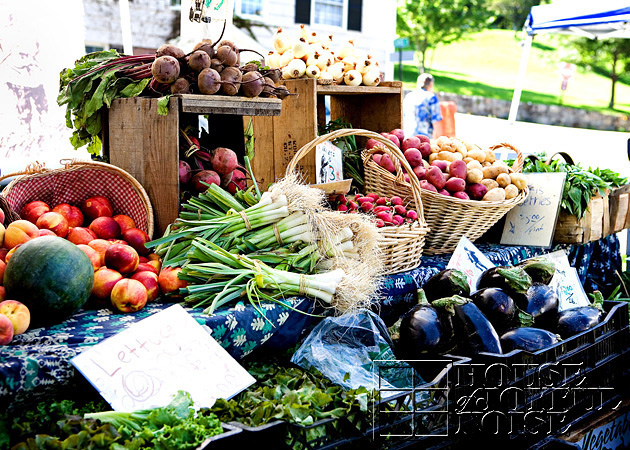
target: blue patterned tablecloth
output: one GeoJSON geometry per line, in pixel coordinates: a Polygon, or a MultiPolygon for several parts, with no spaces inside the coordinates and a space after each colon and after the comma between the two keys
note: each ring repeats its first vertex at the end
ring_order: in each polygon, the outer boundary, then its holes
{"type": "MultiPolygon", "coordinates": [[[[134,323],[171,305],[167,303],[151,303],[135,314],[118,314],[106,309],[82,310],[61,324],[49,327],[32,329],[14,338],[11,344],[0,347],[0,408],[54,394],[77,380],[77,374],[69,361],[83,350],[115,334],[134,323]]],[[[240,359],[259,348],[284,349],[292,347],[320,319],[297,311],[317,313],[311,300],[296,297],[288,301],[289,307],[276,303],[264,305],[266,320],[256,310],[241,303],[231,308],[222,309],[211,316],[204,315],[202,309],[186,308],[200,324],[207,326],[213,337],[236,359],[240,359]]],[[[587,293],[597,289],[608,292],[618,283],[615,272],[621,269],[620,244],[615,234],[601,240],[578,246],[557,246],[548,250],[531,247],[514,247],[478,244],[478,248],[496,265],[511,265],[533,256],[562,248],[567,251],[571,264],[576,267],[587,293]]],[[[383,282],[377,309],[387,324],[391,324],[416,301],[416,291],[434,274],[446,266],[451,255],[424,256],[420,268],[386,277],[383,282]]]]}

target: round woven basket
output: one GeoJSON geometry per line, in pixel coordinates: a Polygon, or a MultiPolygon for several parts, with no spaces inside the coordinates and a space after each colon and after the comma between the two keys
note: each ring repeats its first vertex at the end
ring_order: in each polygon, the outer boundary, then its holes
{"type": "MultiPolygon", "coordinates": [[[[420,189],[423,209],[426,222],[430,230],[425,238],[424,253],[428,255],[433,255],[453,252],[463,235],[472,241],[477,239],[514,207],[524,201],[528,194],[528,189],[526,188],[513,199],[497,202],[459,199],[432,192],[424,189],[420,189]]],[[[380,195],[391,196],[397,195],[410,201],[410,207],[414,208],[415,200],[415,194],[410,183],[405,182],[373,161],[371,155],[380,149],[365,150],[362,154],[364,165],[366,189],[380,195]]],[[[491,151],[504,147],[515,150],[517,157],[510,172],[521,172],[523,164],[523,155],[518,149],[507,143],[502,143],[490,147],[491,151]]],[[[414,172],[407,170],[410,175],[414,172]]]]}
{"type": "Polygon", "coordinates": [[[48,169],[37,163],[29,165],[24,171],[6,175],[1,178],[16,177],[2,190],[2,195],[12,210],[18,212],[28,203],[35,200],[44,201],[52,207],[61,203],[68,203],[77,207],[86,199],[92,196],[104,196],[111,201],[115,214],[126,214],[134,220],[136,227],[144,231],[152,238],[154,227],[153,210],[147,193],[137,180],[127,172],[113,165],[100,162],[65,160],[63,167],[56,169],[48,169]]]}
{"type": "Polygon", "coordinates": [[[299,161],[319,144],[345,136],[358,135],[374,139],[383,144],[386,149],[382,150],[389,154],[397,170],[397,175],[394,179],[396,183],[404,182],[404,175],[402,168],[411,174],[409,186],[410,196],[413,200],[414,208],[418,214],[418,221],[411,224],[406,224],[398,226],[386,226],[378,229],[380,236],[379,247],[384,258],[385,274],[392,274],[410,270],[419,266],[425,243],[425,237],[428,231],[423,211],[423,201],[420,195],[421,190],[419,181],[401,152],[392,142],[379,134],[367,130],[357,129],[341,129],[318,137],[299,149],[287,166],[286,173],[290,173],[295,170],[299,161]]]}

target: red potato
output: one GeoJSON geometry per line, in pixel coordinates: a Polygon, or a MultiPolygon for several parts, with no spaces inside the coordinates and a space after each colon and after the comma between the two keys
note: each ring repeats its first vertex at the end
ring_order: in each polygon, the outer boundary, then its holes
{"type": "Polygon", "coordinates": [[[370,149],[376,146],[377,145],[382,145],[380,142],[375,139],[371,138],[366,142],[366,149],[370,149]]]}
{"type": "Polygon", "coordinates": [[[430,138],[428,136],[420,134],[421,135],[416,135],[417,139],[418,137],[422,143],[429,143],[430,145],[430,138]]]}
{"type": "Polygon", "coordinates": [[[405,150],[404,153],[405,158],[413,168],[417,167],[421,165],[422,165],[422,155],[420,151],[416,148],[411,147],[405,150]]]}
{"type": "Polygon", "coordinates": [[[447,173],[448,169],[448,162],[444,160],[435,160],[429,165],[436,167],[437,167],[443,172],[447,173]]]}
{"type": "Polygon", "coordinates": [[[468,200],[470,199],[469,195],[465,192],[461,191],[457,192],[455,192],[451,195],[455,198],[466,200],[468,200]]]}
{"type": "Polygon", "coordinates": [[[441,169],[437,166],[431,166],[427,171],[425,177],[426,180],[436,187],[437,190],[443,189],[446,183],[445,177],[441,169]]]}
{"type": "Polygon", "coordinates": [[[448,171],[451,176],[463,179],[466,179],[467,175],[467,164],[462,160],[456,160],[451,163],[448,168],[448,171]]]}
{"type": "Polygon", "coordinates": [[[405,150],[412,148],[419,149],[422,142],[415,136],[410,136],[412,137],[405,138],[402,142],[402,149],[405,150]]]}
{"type": "Polygon", "coordinates": [[[464,191],[466,187],[466,183],[464,179],[455,177],[451,177],[446,181],[445,188],[447,190],[450,192],[459,192],[464,191]]]}
{"type": "Polygon", "coordinates": [[[480,183],[472,183],[474,184],[469,184],[466,188],[465,192],[468,194],[471,199],[476,200],[481,200],[487,191],[487,187],[480,183]]]}
{"type": "Polygon", "coordinates": [[[383,155],[382,153],[376,153],[372,155],[372,158],[375,163],[379,165],[383,155]]]}
{"type": "Polygon", "coordinates": [[[418,165],[420,166],[414,167],[413,171],[417,178],[420,180],[424,179],[426,174],[426,170],[428,170],[423,166],[425,165],[418,165]]]}
{"type": "Polygon", "coordinates": [[[425,179],[420,181],[420,186],[423,190],[424,189],[437,193],[438,190],[437,189],[435,186],[425,179]]]}
{"type": "Polygon", "coordinates": [[[396,169],[394,164],[389,155],[385,154],[381,158],[380,162],[380,166],[389,171],[390,172],[395,173],[396,169]]]}
{"type": "Polygon", "coordinates": [[[404,140],[405,139],[404,132],[402,129],[398,128],[390,131],[390,135],[391,134],[397,137],[399,141],[399,143],[402,143],[404,140]]]}
{"type": "Polygon", "coordinates": [[[444,189],[440,189],[439,191],[438,189],[438,193],[442,195],[449,196],[451,196],[450,192],[448,190],[444,189]]]}
{"type": "Polygon", "coordinates": [[[423,157],[424,158],[428,158],[431,153],[431,146],[429,142],[422,142],[418,148],[420,151],[423,157]]]}
{"type": "Polygon", "coordinates": [[[397,136],[390,133],[382,132],[384,133],[379,133],[383,136],[393,142],[396,146],[400,147],[400,141],[397,136]]]}

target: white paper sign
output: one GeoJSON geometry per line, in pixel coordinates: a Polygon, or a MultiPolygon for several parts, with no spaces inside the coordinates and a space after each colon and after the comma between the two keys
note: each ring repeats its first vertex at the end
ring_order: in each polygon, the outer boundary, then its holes
{"type": "Polygon", "coordinates": [[[342,150],[328,141],[317,145],[315,158],[316,166],[316,177],[317,183],[326,183],[343,180],[342,165],[342,150]]]}
{"type": "Polygon", "coordinates": [[[550,247],[554,232],[564,185],[566,173],[527,173],[529,193],[525,201],[511,209],[506,215],[505,224],[500,243],[507,245],[523,245],[543,247],[550,247]]]}
{"type": "Polygon", "coordinates": [[[174,305],[144,319],[76,356],[70,361],[90,382],[110,404],[113,409],[119,411],[130,411],[167,405],[179,389],[190,393],[196,408],[212,406],[217,398],[230,398],[255,382],[254,378],[213,339],[199,323],[179,305],[174,305]]]}
{"type": "Polygon", "coordinates": [[[463,272],[467,278],[472,292],[476,289],[478,279],[484,271],[496,266],[467,238],[462,236],[446,267],[449,269],[457,269],[463,272]]]}
{"type": "Polygon", "coordinates": [[[558,311],[562,311],[568,309],[583,306],[587,306],[591,304],[584,290],[580,279],[576,269],[572,267],[556,266],[556,271],[549,285],[555,290],[559,300],[558,311]]]}

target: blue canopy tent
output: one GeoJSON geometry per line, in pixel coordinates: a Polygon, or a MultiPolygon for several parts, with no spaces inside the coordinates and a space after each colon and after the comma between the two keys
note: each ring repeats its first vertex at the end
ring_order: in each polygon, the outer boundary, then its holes
{"type": "Polygon", "coordinates": [[[587,37],[593,39],[622,38],[630,38],[630,0],[601,0],[597,1],[571,0],[563,0],[549,4],[532,7],[525,25],[526,36],[509,114],[508,122],[513,123],[516,119],[528,60],[533,38],[536,34],[547,33],[561,33],[587,37]]]}

